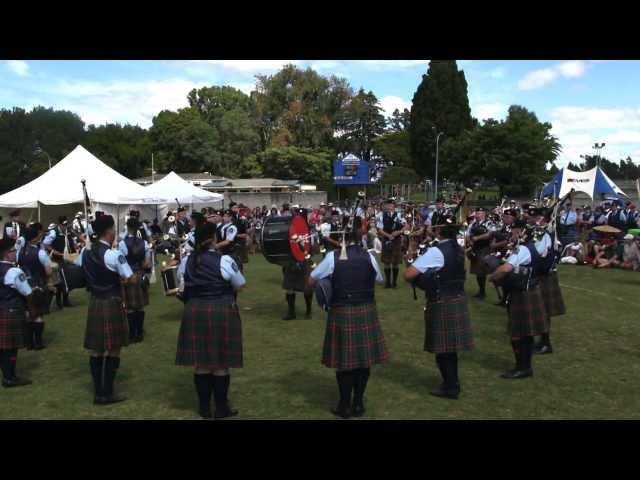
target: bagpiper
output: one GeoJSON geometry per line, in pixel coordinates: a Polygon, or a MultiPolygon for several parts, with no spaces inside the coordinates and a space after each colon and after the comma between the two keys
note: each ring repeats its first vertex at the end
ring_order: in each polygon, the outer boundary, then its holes
{"type": "Polygon", "coordinates": [[[332,293],[325,333],[322,360],[322,364],[329,368],[335,368],[340,400],[336,408],[332,410],[334,414],[343,418],[364,416],[364,395],[372,366],[386,362],[389,356],[377,314],[375,299],[375,282],[383,283],[384,279],[374,256],[361,246],[361,218],[356,216],[353,220],[353,228],[347,232],[345,240],[349,244],[346,248],[347,259],[341,259],[336,251],[329,252],[318,266],[314,269],[309,278],[311,288],[324,279],[330,279],[332,293]]]}
{"type": "Polygon", "coordinates": [[[388,199],[385,203],[385,210],[378,215],[377,228],[383,245],[381,259],[384,266],[385,280],[385,288],[397,288],[397,279],[399,271],[399,266],[402,262],[402,240],[401,236],[404,230],[405,221],[396,210],[395,199],[388,199]]]}
{"type": "Polygon", "coordinates": [[[424,350],[434,354],[442,379],[441,385],[429,393],[435,396],[450,399],[458,399],[461,390],[458,369],[458,352],[474,350],[474,341],[469,312],[468,299],[464,289],[466,274],[464,248],[457,243],[457,236],[460,226],[456,224],[455,215],[442,213],[436,219],[442,223],[431,225],[438,241],[437,245],[430,248],[409,266],[404,275],[406,280],[425,291],[426,303],[424,310],[425,332],[424,350]]]}
{"type": "Polygon", "coordinates": [[[229,405],[228,394],[230,383],[230,369],[243,367],[242,334],[241,321],[236,300],[236,292],[244,286],[246,282],[236,263],[230,256],[222,254],[214,248],[216,229],[212,223],[206,223],[196,230],[196,250],[190,254],[185,267],[183,300],[185,304],[177,345],[176,365],[194,367],[194,382],[199,401],[199,413],[202,418],[211,418],[211,397],[213,392],[215,403],[214,419],[236,416],[238,412],[229,405]]]}
{"type": "Polygon", "coordinates": [[[480,207],[475,210],[475,219],[469,227],[468,239],[471,245],[471,249],[469,253],[470,267],[470,272],[475,275],[479,289],[478,293],[473,297],[479,299],[484,299],[486,295],[486,277],[484,269],[482,267],[482,259],[490,253],[491,238],[492,234],[487,227],[484,208],[480,207]]]}

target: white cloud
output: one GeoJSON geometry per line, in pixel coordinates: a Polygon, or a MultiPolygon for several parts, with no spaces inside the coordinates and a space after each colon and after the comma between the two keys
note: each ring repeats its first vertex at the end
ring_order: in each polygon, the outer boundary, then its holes
{"type": "Polygon", "coordinates": [[[532,90],[540,88],[554,81],[561,76],[565,78],[577,78],[583,76],[586,72],[588,65],[583,61],[568,61],[556,65],[550,68],[546,68],[532,71],[528,73],[519,81],[518,86],[520,90],[532,90]]]}
{"type": "Polygon", "coordinates": [[[499,79],[503,78],[506,74],[506,69],[503,67],[498,67],[488,72],[489,77],[493,78],[494,79],[499,79]]]}
{"type": "Polygon", "coordinates": [[[298,65],[301,61],[293,60],[199,60],[198,62],[219,66],[225,69],[234,70],[245,73],[260,73],[270,71],[275,71],[279,70],[288,64],[298,65]]]}
{"type": "Polygon", "coordinates": [[[256,89],[255,82],[249,82],[245,83],[241,83],[233,84],[232,87],[237,89],[248,95],[250,95],[251,92],[256,89]]]}
{"type": "Polygon", "coordinates": [[[388,116],[392,115],[395,109],[398,109],[401,113],[405,108],[411,110],[411,103],[397,96],[385,96],[379,101],[380,105],[384,111],[384,115],[388,116]]]}
{"type": "Polygon", "coordinates": [[[308,66],[314,70],[318,71],[327,70],[334,70],[343,67],[343,64],[338,61],[328,60],[322,60],[313,62],[308,66]]]}
{"type": "Polygon", "coordinates": [[[509,107],[508,105],[498,102],[492,103],[485,103],[476,105],[472,105],[472,115],[481,121],[487,119],[492,118],[496,120],[500,120],[505,118],[509,107]]]}
{"type": "Polygon", "coordinates": [[[392,70],[408,68],[413,68],[418,66],[422,66],[426,69],[430,60],[354,60],[353,63],[364,67],[371,70],[392,70]]]}
{"type": "Polygon", "coordinates": [[[29,75],[29,66],[26,61],[18,60],[7,61],[7,66],[10,71],[17,75],[24,77],[29,75]]]}

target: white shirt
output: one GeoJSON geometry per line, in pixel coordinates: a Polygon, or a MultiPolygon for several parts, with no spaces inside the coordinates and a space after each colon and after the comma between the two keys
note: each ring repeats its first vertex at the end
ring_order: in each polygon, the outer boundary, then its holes
{"type": "MultiPolygon", "coordinates": [[[[429,269],[436,269],[438,270],[445,266],[445,260],[443,255],[439,248],[431,247],[422,255],[415,260],[411,265],[413,267],[421,273],[425,273],[429,269]]],[[[443,243],[451,240],[443,240],[438,243],[443,243]]]]}
{"type": "MultiPolygon", "coordinates": [[[[104,262],[107,269],[117,274],[121,277],[126,279],[134,275],[123,254],[118,250],[110,248],[104,253],[104,262]]],[[[82,249],[80,254],[74,263],[79,266],[82,266],[82,259],[86,247],[82,249]]],[[[106,242],[100,239],[100,242],[109,247],[111,246],[106,242]]]]}
{"type": "MultiPolygon", "coordinates": [[[[311,272],[310,276],[315,279],[318,280],[325,278],[333,274],[334,268],[334,251],[330,251],[317,267],[311,272]]],[[[375,256],[369,253],[371,263],[376,272],[376,282],[380,283],[384,283],[384,278],[381,272],[375,256]]]]}
{"type": "Polygon", "coordinates": [[[237,234],[237,228],[234,224],[230,223],[226,224],[224,224],[221,230],[225,238],[225,240],[233,241],[235,238],[237,234]]]}
{"type": "Polygon", "coordinates": [[[527,266],[531,264],[531,256],[530,252],[528,248],[524,246],[519,246],[514,253],[513,253],[507,258],[506,262],[512,265],[516,269],[521,266],[527,266]]]}
{"type": "Polygon", "coordinates": [[[331,223],[325,222],[320,225],[320,235],[324,238],[328,238],[330,237],[331,229],[331,223]]]}
{"type": "Polygon", "coordinates": [[[542,257],[546,257],[549,250],[552,246],[552,241],[550,235],[547,233],[545,233],[540,240],[535,242],[535,247],[537,251],[542,257]]]}
{"type": "Polygon", "coordinates": [[[50,246],[55,240],[57,236],[56,231],[54,228],[53,230],[49,230],[48,234],[45,236],[42,242],[44,246],[50,246]]]}
{"type": "MultiPolygon", "coordinates": [[[[26,296],[30,295],[33,291],[27,281],[26,275],[19,267],[14,267],[9,269],[5,275],[4,280],[4,285],[8,286],[18,291],[21,295],[26,296]]],[[[9,262],[1,261],[1,263],[11,263],[9,262]]]]}

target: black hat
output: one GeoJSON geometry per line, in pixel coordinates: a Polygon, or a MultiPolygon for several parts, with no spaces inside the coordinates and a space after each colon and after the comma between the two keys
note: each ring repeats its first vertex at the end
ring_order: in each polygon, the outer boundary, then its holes
{"type": "Polygon", "coordinates": [[[527,225],[525,221],[521,219],[519,219],[513,222],[513,228],[517,228],[521,229],[526,227],[526,225],[527,225]]]}
{"type": "Polygon", "coordinates": [[[196,246],[202,244],[202,243],[215,237],[216,233],[216,229],[215,225],[209,222],[205,222],[205,223],[197,227],[195,232],[195,236],[196,246]]]}
{"type": "Polygon", "coordinates": [[[225,209],[223,212],[224,215],[233,216],[234,214],[234,212],[230,209],[225,209]]]}
{"type": "Polygon", "coordinates": [[[521,205],[522,210],[525,211],[529,209],[532,205],[529,203],[525,203],[521,205]]]}
{"type": "Polygon", "coordinates": [[[200,225],[204,223],[205,223],[206,219],[204,215],[202,213],[198,212],[193,212],[191,216],[191,220],[192,219],[195,221],[196,225],[200,225]]]}
{"type": "Polygon", "coordinates": [[[182,206],[178,208],[177,211],[178,213],[186,211],[186,208],[182,206]]]}
{"type": "Polygon", "coordinates": [[[474,210],[477,212],[486,212],[485,208],[483,207],[478,207],[474,210]]]}
{"type": "Polygon", "coordinates": [[[98,217],[97,217],[94,223],[94,227],[95,233],[99,236],[103,234],[110,228],[114,227],[115,223],[113,216],[104,214],[98,217]]]}
{"type": "Polygon", "coordinates": [[[443,197],[439,197],[436,199],[436,203],[444,203],[444,199],[443,197]]]}
{"type": "Polygon", "coordinates": [[[19,217],[21,213],[22,212],[18,209],[11,212],[10,213],[10,217],[19,217]]]}
{"type": "Polygon", "coordinates": [[[237,203],[232,201],[229,203],[229,207],[230,209],[234,207],[235,206],[237,206],[237,203]]]}
{"type": "Polygon", "coordinates": [[[331,215],[334,216],[334,215],[338,216],[341,214],[336,210],[332,210],[331,215]]]}
{"type": "Polygon", "coordinates": [[[95,219],[99,218],[100,216],[104,216],[104,212],[102,211],[96,211],[95,214],[95,219]]]}
{"type": "Polygon", "coordinates": [[[136,230],[140,227],[140,223],[137,218],[133,217],[132,217],[127,220],[126,225],[128,228],[136,230]]]}
{"type": "Polygon", "coordinates": [[[517,210],[513,209],[506,209],[503,211],[503,215],[509,215],[507,216],[517,217],[517,210]]]}
{"type": "Polygon", "coordinates": [[[395,198],[391,197],[387,199],[386,199],[385,203],[390,204],[395,204],[396,202],[395,198]]]}
{"type": "Polygon", "coordinates": [[[65,216],[59,216],[58,218],[58,222],[60,225],[64,225],[67,224],[67,217],[65,216]]]}
{"type": "Polygon", "coordinates": [[[139,217],[140,212],[136,210],[132,210],[129,212],[129,216],[132,217],[139,217]]]}
{"type": "Polygon", "coordinates": [[[43,226],[40,222],[34,222],[29,225],[34,228],[39,232],[42,231],[44,227],[43,226]]]}
{"type": "Polygon", "coordinates": [[[538,208],[533,206],[529,206],[528,210],[527,208],[526,211],[527,215],[532,216],[540,216],[544,214],[544,211],[545,209],[538,208]]]}
{"type": "Polygon", "coordinates": [[[9,250],[15,246],[15,241],[10,238],[6,237],[2,239],[0,239],[0,257],[4,257],[4,256],[9,250]]]}
{"type": "Polygon", "coordinates": [[[29,242],[34,239],[38,236],[40,232],[37,228],[33,226],[28,226],[25,230],[23,235],[26,242],[29,242]]]}

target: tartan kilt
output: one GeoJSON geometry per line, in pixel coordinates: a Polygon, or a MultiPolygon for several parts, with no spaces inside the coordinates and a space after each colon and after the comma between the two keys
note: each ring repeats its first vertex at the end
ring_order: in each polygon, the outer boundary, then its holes
{"type": "Polygon", "coordinates": [[[26,310],[24,306],[19,304],[9,305],[4,303],[0,308],[0,350],[7,350],[20,349],[24,347],[25,328],[26,320],[26,310]]]}
{"type": "Polygon", "coordinates": [[[385,249],[384,244],[385,239],[381,239],[383,246],[381,254],[381,262],[384,264],[388,264],[397,265],[401,264],[403,259],[402,248],[402,239],[398,237],[392,241],[392,247],[385,249]]]}
{"type": "Polygon", "coordinates": [[[231,300],[221,303],[212,299],[196,298],[188,301],[185,305],[177,344],[176,365],[188,366],[211,369],[241,368],[243,364],[243,349],[241,321],[237,305],[231,300]]]}
{"type": "Polygon", "coordinates": [[[424,350],[434,354],[473,350],[475,346],[468,306],[468,299],[465,293],[460,295],[443,297],[438,302],[428,302],[424,309],[425,335],[424,350]]]}
{"type": "Polygon", "coordinates": [[[566,314],[566,309],[559,283],[557,272],[550,272],[549,274],[539,277],[542,298],[548,315],[550,317],[562,315],[566,314]]]}
{"type": "Polygon", "coordinates": [[[126,310],[133,310],[137,311],[142,310],[149,304],[149,290],[143,286],[142,278],[140,275],[134,284],[124,284],[122,288],[123,294],[123,302],[126,310]]]}
{"type": "Polygon", "coordinates": [[[84,348],[99,352],[109,351],[128,345],[129,338],[128,321],[121,297],[113,297],[104,299],[98,298],[92,295],[90,298],[84,343],[84,348]]]}
{"type": "Polygon", "coordinates": [[[282,288],[285,290],[290,290],[300,292],[305,292],[307,288],[306,280],[310,273],[310,264],[306,261],[302,263],[291,263],[283,267],[283,277],[282,288]]]}
{"type": "Polygon", "coordinates": [[[472,251],[476,254],[470,258],[470,273],[476,275],[485,275],[486,273],[482,265],[482,259],[487,255],[491,254],[491,247],[486,247],[481,249],[472,251]]]}
{"type": "Polygon", "coordinates": [[[375,302],[366,304],[352,305],[333,307],[329,310],[321,363],[327,367],[345,370],[360,368],[368,368],[373,365],[387,362],[389,355],[378,318],[375,302]]]}
{"type": "Polygon", "coordinates": [[[514,290],[510,292],[508,302],[508,331],[513,341],[528,336],[536,336],[549,331],[547,318],[547,314],[541,293],[540,286],[537,285],[526,291],[514,290]]]}

